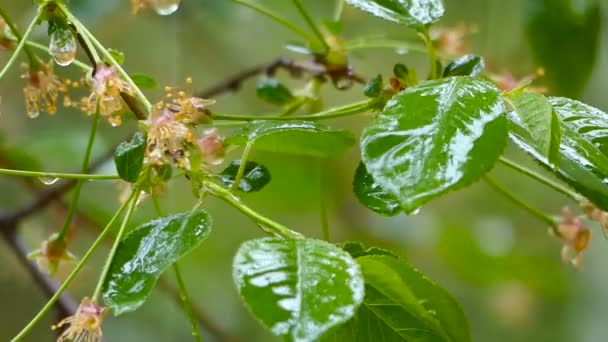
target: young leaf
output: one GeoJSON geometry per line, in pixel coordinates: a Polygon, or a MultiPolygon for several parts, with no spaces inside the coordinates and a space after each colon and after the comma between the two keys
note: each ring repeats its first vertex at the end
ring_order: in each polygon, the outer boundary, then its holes
{"type": "Polygon", "coordinates": [[[448,292],[427,278],[405,261],[389,255],[367,255],[357,258],[364,276],[366,293],[364,301],[354,318],[325,336],[323,341],[360,341],[431,341],[464,342],[472,341],[467,320],[461,307],[448,292]],[[349,339],[350,335],[357,338],[349,339]]]}
{"type": "Polygon", "coordinates": [[[210,233],[212,222],[208,214],[203,210],[189,213],[182,213],[154,220],[140,226],[132,231],[120,244],[111,266],[110,272],[104,285],[103,298],[107,306],[113,309],[116,315],[135,310],[143,304],[154,287],[157,280],[164,270],[199,245],[210,233]]]}
{"type": "Polygon", "coordinates": [[[539,94],[528,92],[523,92],[519,93],[514,93],[511,98],[511,102],[524,127],[530,132],[533,141],[536,145],[536,148],[547,156],[550,164],[556,164],[559,157],[559,148],[561,137],[561,132],[559,119],[555,113],[552,106],[547,98],[539,94]]]}
{"type": "Polygon", "coordinates": [[[485,63],[482,57],[475,55],[470,54],[458,58],[448,64],[445,68],[443,73],[443,77],[456,76],[470,76],[474,77],[479,75],[485,68],[485,63]]]}
{"type": "Polygon", "coordinates": [[[368,81],[363,90],[364,95],[371,98],[375,98],[380,96],[382,92],[383,86],[383,80],[381,74],[377,74],[377,75],[373,77],[370,81],[368,81]]]}
{"type": "Polygon", "coordinates": [[[155,79],[148,75],[142,74],[131,74],[130,76],[133,81],[139,88],[144,89],[153,89],[158,87],[158,83],[155,79]]]}
{"type": "MultiPolygon", "coordinates": [[[[242,179],[240,180],[239,189],[246,193],[259,191],[271,181],[271,174],[265,166],[252,161],[247,161],[242,179]]],[[[241,162],[242,161],[238,160],[233,162],[218,175],[220,181],[228,187],[230,187],[234,184],[241,162]]]]}
{"type": "Polygon", "coordinates": [[[509,114],[510,124],[510,138],[523,150],[527,152],[544,166],[552,171],[555,166],[555,171],[560,178],[599,207],[608,211],[608,186],[604,181],[608,176],[608,147],[607,143],[608,135],[607,114],[597,109],[577,101],[564,98],[548,98],[561,123],[561,130],[560,157],[556,165],[550,163],[545,154],[537,148],[530,131],[526,129],[517,115],[513,113],[509,114]]]}
{"type": "Polygon", "coordinates": [[[290,103],[295,100],[295,98],[289,89],[277,80],[273,78],[263,78],[258,82],[256,92],[258,98],[267,103],[281,106],[286,105],[290,103]]]}
{"type": "Polygon", "coordinates": [[[267,151],[312,156],[316,157],[331,158],[339,157],[349,150],[357,141],[351,132],[343,130],[333,130],[327,127],[317,123],[302,121],[273,121],[261,120],[252,122],[243,128],[238,134],[227,139],[225,143],[235,145],[242,146],[246,145],[249,141],[253,141],[255,148],[267,151]]]}
{"type": "Polygon", "coordinates": [[[469,77],[452,77],[423,83],[399,93],[388,102],[382,113],[363,132],[361,145],[362,159],[372,177],[380,187],[397,198],[406,213],[411,213],[429,201],[448,192],[470,185],[491,169],[503,151],[507,141],[507,128],[504,114],[505,106],[498,90],[491,83],[469,77]]]}
{"type": "Polygon", "coordinates": [[[238,251],[233,264],[233,278],[244,301],[255,316],[276,335],[283,336],[292,341],[314,341],[331,328],[347,321],[354,315],[364,297],[364,285],[359,266],[350,255],[337,247],[324,241],[299,239],[295,240],[288,240],[272,238],[264,238],[245,242],[238,251]]]}
{"type": "Polygon", "coordinates": [[[366,12],[383,19],[403,24],[418,30],[423,30],[428,26],[438,21],[444,15],[444,7],[441,0],[346,0],[347,3],[366,12]]]}
{"type": "Polygon", "coordinates": [[[546,78],[552,93],[564,96],[577,97],[583,90],[592,72],[599,44],[601,21],[602,15],[600,1],[593,0],[587,1],[557,0],[528,0],[523,2],[525,17],[527,38],[536,64],[544,69],[546,78]]]}
{"type": "Polygon", "coordinates": [[[388,216],[395,216],[402,210],[400,203],[396,196],[385,191],[378,185],[367,171],[364,164],[360,163],[356,170],[355,177],[353,183],[353,190],[359,202],[371,210],[377,213],[388,216]]]}
{"type": "MultiPolygon", "coordinates": [[[[124,62],[125,57],[124,53],[118,50],[113,49],[109,48],[108,51],[109,53],[118,64],[123,64],[124,62]]],[[[107,61],[105,61],[109,63],[111,62],[107,61]]]]}
{"type": "Polygon", "coordinates": [[[117,171],[120,177],[125,181],[133,183],[137,181],[141,170],[143,166],[143,162],[146,146],[146,139],[143,133],[137,132],[130,142],[122,142],[117,148],[115,152],[114,159],[117,171]]]}

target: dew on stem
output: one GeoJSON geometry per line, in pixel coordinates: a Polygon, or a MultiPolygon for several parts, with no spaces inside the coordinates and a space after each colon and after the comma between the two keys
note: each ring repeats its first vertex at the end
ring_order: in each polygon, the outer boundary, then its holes
{"type": "Polygon", "coordinates": [[[157,12],[157,14],[164,16],[170,15],[177,11],[179,7],[181,0],[153,0],[151,1],[153,9],[157,12]]]}
{"type": "Polygon", "coordinates": [[[59,178],[51,177],[39,177],[39,179],[43,184],[48,185],[48,186],[53,185],[58,182],[59,178]]]}
{"type": "Polygon", "coordinates": [[[67,66],[71,64],[75,59],[77,51],[77,43],[75,38],[72,32],[68,29],[58,29],[51,33],[50,41],[48,50],[53,59],[58,65],[63,66],[67,66]]]}

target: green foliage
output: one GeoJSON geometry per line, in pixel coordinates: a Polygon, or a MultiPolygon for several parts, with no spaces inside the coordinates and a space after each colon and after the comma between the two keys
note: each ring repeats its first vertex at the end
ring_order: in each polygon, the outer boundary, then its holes
{"type": "Polygon", "coordinates": [[[265,238],[245,242],[238,251],[233,263],[233,278],[244,301],[255,316],[276,335],[285,336],[288,340],[299,341],[313,341],[333,327],[348,320],[353,316],[363,299],[364,294],[363,279],[358,265],[350,255],[333,245],[323,241],[305,239],[287,240],[271,238],[265,238]]]}
{"type": "Polygon", "coordinates": [[[384,190],[373,180],[372,176],[368,173],[364,164],[360,163],[356,170],[356,171],[353,183],[353,191],[360,203],[377,213],[388,216],[395,216],[402,210],[398,198],[384,190]]]}
{"type": "Polygon", "coordinates": [[[469,77],[451,77],[439,80],[425,82],[401,92],[388,102],[381,114],[364,130],[361,143],[362,159],[372,177],[380,187],[397,198],[406,213],[412,213],[430,200],[451,191],[470,185],[490,170],[504,150],[507,134],[506,121],[503,114],[505,106],[498,90],[490,83],[469,77]]]}
{"type": "Polygon", "coordinates": [[[456,76],[478,76],[484,71],[485,67],[485,63],[482,57],[480,56],[470,54],[458,58],[448,64],[445,68],[443,72],[443,77],[456,76]]]}
{"type": "Polygon", "coordinates": [[[137,132],[130,141],[121,143],[117,148],[115,152],[114,159],[117,171],[120,177],[125,181],[133,183],[137,181],[143,166],[144,157],[146,146],[146,139],[143,133],[137,132]]]}
{"type": "Polygon", "coordinates": [[[267,103],[281,106],[286,105],[294,101],[295,98],[289,89],[277,80],[273,78],[262,78],[257,85],[256,93],[259,99],[267,103]]]}
{"type": "Polygon", "coordinates": [[[249,143],[253,144],[254,148],[267,151],[327,158],[333,158],[341,156],[345,153],[355,144],[356,140],[354,136],[351,132],[343,130],[335,130],[320,124],[310,122],[290,120],[291,121],[256,121],[252,122],[243,128],[240,133],[229,138],[226,142],[228,144],[243,146],[249,143]]]}
{"type": "Polygon", "coordinates": [[[153,89],[158,88],[158,84],[156,80],[152,77],[148,75],[142,74],[131,74],[130,76],[133,81],[139,88],[144,89],[153,89]]]}
{"type": "Polygon", "coordinates": [[[601,10],[600,1],[593,0],[585,1],[559,0],[528,0],[523,3],[525,8],[526,33],[536,64],[545,69],[545,74],[550,86],[552,93],[563,96],[576,97],[580,95],[591,75],[598,48],[600,34],[601,10]]]}
{"type": "MultiPolygon", "coordinates": [[[[271,180],[271,174],[265,166],[252,161],[247,161],[245,166],[243,175],[240,181],[238,189],[246,193],[259,191],[265,187],[271,180]]],[[[220,181],[228,187],[232,187],[235,181],[239,169],[241,165],[241,161],[240,160],[234,161],[218,175],[220,181]]]]}
{"type": "Polygon", "coordinates": [[[365,86],[363,90],[364,95],[371,98],[379,97],[380,96],[383,89],[383,80],[381,75],[379,74],[378,74],[372,78],[365,86]]]}
{"type": "Polygon", "coordinates": [[[418,30],[423,30],[428,26],[438,21],[444,15],[444,7],[441,0],[411,0],[407,1],[397,0],[346,0],[347,3],[353,6],[380,18],[390,21],[400,23],[418,30]]]}
{"type": "Polygon", "coordinates": [[[188,213],[182,213],[153,220],[134,229],[120,244],[111,265],[110,272],[104,285],[103,298],[106,305],[112,309],[116,315],[135,310],[143,305],[163,271],[199,245],[210,234],[212,222],[210,216],[204,211],[200,210],[188,213]]]}

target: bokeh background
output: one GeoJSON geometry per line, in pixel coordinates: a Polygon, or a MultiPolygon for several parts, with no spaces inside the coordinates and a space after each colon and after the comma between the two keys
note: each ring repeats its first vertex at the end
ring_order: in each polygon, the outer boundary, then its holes
{"type": "MultiPolygon", "coordinates": [[[[597,226],[591,226],[594,235],[581,272],[561,263],[559,241],[548,234],[546,227],[481,183],[434,201],[415,216],[380,217],[361,206],[352,194],[351,183],[360,156],[356,148],[339,160],[324,160],[255,152],[252,159],[267,165],[272,174],[272,183],[260,193],[242,196],[244,200],[259,211],[310,236],[320,237],[320,200],[328,203],[332,242],[354,240],[394,250],[455,295],[467,313],[475,341],[608,341],[608,298],[605,294],[608,282],[608,242],[597,226]]],[[[125,52],[125,66],[128,71],[153,75],[161,84],[185,86],[185,77],[192,77],[195,83],[188,90],[202,89],[241,69],[269,61],[280,55],[296,57],[283,47],[298,38],[266,18],[226,0],[184,0],[180,9],[174,16],[161,17],[149,10],[133,16],[128,0],[71,0],[70,6],[106,46],[125,52]]],[[[241,242],[262,235],[255,225],[224,204],[211,198],[205,205],[215,219],[214,232],[206,242],[180,262],[194,302],[218,326],[244,341],[276,341],[249,313],[241,302],[231,279],[231,260],[241,242]]],[[[86,142],[90,118],[72,110],[60,110],[57,115],[29,119],[25,113],[19,69],[15,67],[0,84],[0,131],[2,152],[20,156],[23,167],[52,171],[77,171],[86,142]]],[[[477,29],[470,37],[471,50],[482,55],[496,72],[508,71],[520,78],[535,71],[524,30],[525,4],[529,0],[445,0],[447,12],[440,25],[453,26],[463,23],[477,29]]],[[[149,301],[139,311],[105,321],[104,331],[108,341],[190,341],[190,328],[179,306],[160,290],[155,290],[149,301]]],[[[0,241],[0,341],[8,340],[27,323],[47,300],[4,243],[0,241]]],[[[356,70],[365,76],[380,72],[388,76],[397,61],[419,69],[419,76],[427,72],[425,56],[399,53],[393,49],[358,50],[350,56],[356,70]]],[[[500,166],[493,171],[497,179],[537,207],[555,215],[568,202],[565,198],[500,166]]],[[[119,184],[91,181],[85,186],[81,202],[82,211],[94,222],[104,224],[117,208],[119,184]]],[[[580,98],[604,111],[608,110],[608,25],[603,25],[593,74],[580,98]]],[[[347,6],[344,14],[346,38],[383,34],[415,40],[417,36],[397,25],[385,23],[347,6]]],[[[54,207],[25,221],[19,230],[32,250],[61,226],[63,210],[54,207]]],[[[255,98],[255,80],[248,82],[238,94],[219,97],[216,108],[219,112],[253,114],[273,110],[255,98]]],[[[18,179],[2,176],[0,180],[0,207],[8,211],[29,202],[32,196],[18,179]]],[[[91,294],[108,246],[104,246],[69,290],[76,299],[91,294]]],[[[161,203],[167,213],[189,209],[195,202],[185,181],[172,184],[161,203]]],[[[116,129],[104,123],[94,149],[97,156],[132,132],[136,125],[128,122],[116,129]]],[[[32,1],[0,0],[22,30],[36,12],[32,1]]],[[[71,250],[78,255],[83,254],[95,237],[95,229],[80,219],[75,225],[71,250]]],[[[328,89],[324,96],[326,106],[336,105],[363,98],[360,86],[347,93],[328,89]]],[[[27,341],[49,341],[54,338],[49,326],[58,319],[53,313],[36,328],[27,341]]],[[[330,18],[334,2],[326,0],[305,0],[316,19],[330,18]]],[[[263,4],[301,23],[289,0],[258,0],[263,4]]],[[[368,120],[361,117],[333,121],[328,124],[360,131],[368,120]]],[[[140,223],[154,216],[150,203],[145,203],[137,213],[135,221],[140,223]]],[[[507,153],[526,164],[534,166],[527,157],[510,148],[507,153]]],[[[33,38],[47,43],[45,27],[39,27],[33,38]]],[[[58,69],[62,75],[81,78],[77,69],[58,69]]],[[[608,24],[608,2],[603,2],[603,23],[608,24]]],[[[0,66],[4,64],[11,53],[0,50],[0,66]]],[[[151,99],[159,98],[161,91],[149,91],[151,99]]],[[[287,81],[289,85],[302,86],[304,81],[287,81]]],[[[100,172],[113,172],[110,162],[100,172]]],[[[69,269],[62,269],[57,278],[65,277],[69,269]]]]}

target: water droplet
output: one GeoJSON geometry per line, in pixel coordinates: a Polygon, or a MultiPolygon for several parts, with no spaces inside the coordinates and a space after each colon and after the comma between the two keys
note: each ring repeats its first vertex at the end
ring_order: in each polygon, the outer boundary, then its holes
{"type": "Polygon", "coordinates": [[[40,113],[39,111],[28,111],[27,114],[29,117],[33,119],[38,117],[40,113]]]}
{"type": "Polygon", "coordinates": [[[420,213],[421,209],[422,208],[418,208],[416,209],[410,213],[411,216],[418,215],[420,213]]]}
{"type": "Polygon", "coordinates": [[[401,55],[405,55],[409,53],[409,50],[405,48],[397,48],[395,51],[396,54],[401,55]]]}
{"type": "Polygon", "coordinates": [[[164,16],[173,14],[179,7],[181,0],[154,0],[153,2],[152,0],[152,5],[157,14],[162,15],[164,16]]]}
{"type": "Polygon", "coordinates": [[[76,56],[77,48],[77,43],[75,38],[72,32],[68,29],[57,29],[51,34],[49,46],[49,53],[57,64],[61,66],[67,66],[71,64],[74,60],[76,56]]]}
{"type": "Polygon", "coordinates": [[[48,185],[52,185],[56,183],[59,179],[60,178],[50,177],[39,177],[39,179],[43,184],[48,185]]]}

